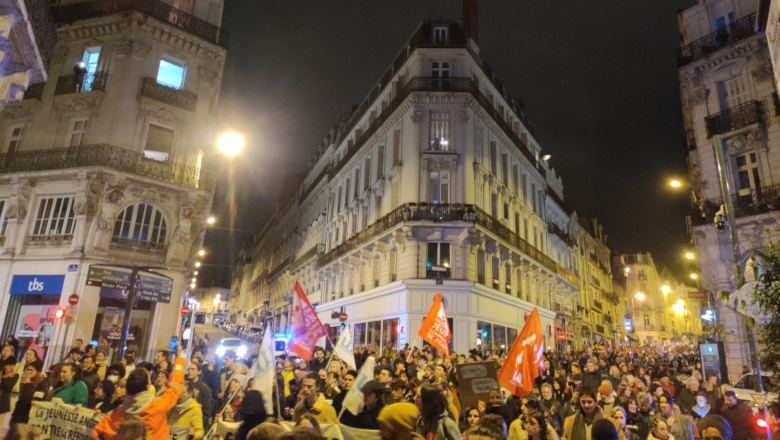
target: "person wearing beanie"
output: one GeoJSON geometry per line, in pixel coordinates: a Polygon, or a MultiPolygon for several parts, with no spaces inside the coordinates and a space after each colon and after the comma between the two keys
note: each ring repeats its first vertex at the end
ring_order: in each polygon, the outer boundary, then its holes
{"type": "Polygon", "coordinates": [[[603,419],[596,420],[593,424],[591,435],[591,440],[618,440],[618,432],[614,424],[608,419],[602,418],[603,419]]]}
{"type": "Polygon", "coordinates": [[[610,415],[615,405],[616,397],[613,391],[611,381],[607,380],[603,380],[601,384],[598,389],[599,399],[598,404],[602,409],[604,414],[610,415]]]}
{"type": "Polygon", "coordinates": [[[379,434],[382,440],[399,440],[424,439],[421,435],[414,432],[416,423],[419,417],[420,413],[416,405],[409,403],[396,403],[384,407],[379,413],[377,419],[379,430],[379,434]]]}
{"type": "Polygon", "coordinates": [[[697,421],[698,427],[701,433],[701,437],[715,438],[719,437],[723,440],[732,440],[733,433],[729,422],[721,416],[713,414],[708,414],[697,421]]]}

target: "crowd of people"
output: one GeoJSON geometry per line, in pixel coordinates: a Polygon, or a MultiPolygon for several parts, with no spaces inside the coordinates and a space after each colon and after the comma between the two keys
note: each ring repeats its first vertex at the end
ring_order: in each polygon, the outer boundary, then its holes
{"type": "MultiPolygon", "coordinates": [[[[456,365],[481,362],[498,371],[506,360],[505,354],[475,351],[447,357],[429,347],[375,352],[372,346],[355,346],[355,368],[350,367],[327,349],[316,347],[312,361],[289,357],[277,359],[277,379],[273,394],[273,412],[267,412],[260,392],[253,389],[249,373],[261,350],[257,343],[243,360],[233,352],[207,359],[200,343],[193,346],[189,361],[164,349],[157,352],[152,363],[138,360],[130,349],[119,362],[108,364],[105,353],[78,340],[64,359],[45,372],[37,351],[29,350],[18,360],[11,340],[0,350],[0,414],[7,417],[8,436],[24,431],[33,401],[57,399],[67,404],[84,406],[106,415],[92,434],[105,440],[161,440],[171,438],[194,440],[217,437],[216,424],[224,421],[234,426],[229,435],[235,440],[292,439],[322,439],[324,424],[337,423],[351,428],[377,430],[382,439],[479,440],[759,440],[766,436],[757,425],[752,409],[738,399],[727,383],[720,383],[715,375],[703,380],[698,357],[691,350],[679,349],[663,353],[652,347],[545,353],[533,393],[518,397],[497,388],[469,407],[461,406],[456,365]],[[373,377],[361,386],[363,401],[356,415],[345,408],[344,401],[362,366],[372,356],[375,361],[373,377]],[[286,420],[296,427],[290,432],[279,424],[286,420]]],[[[773,432],[778,430],[774,417],[768,417],[773,432]]]]}

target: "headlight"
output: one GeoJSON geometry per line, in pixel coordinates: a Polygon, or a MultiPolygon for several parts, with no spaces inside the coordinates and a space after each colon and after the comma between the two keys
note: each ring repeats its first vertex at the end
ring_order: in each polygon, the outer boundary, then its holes
{"type": "Polygon", "coordinates": [[[245,355],[246,351],[246,347],[242,346],[240,346],[237,350],[237,354],[239,357],[243,357],[245,355]]]}
{"type": "Polygon", "coordinates": [[[217,353],[219,356],[223,356],[226,350],[224,346],[219,346],[217,349],[217,353]]]}

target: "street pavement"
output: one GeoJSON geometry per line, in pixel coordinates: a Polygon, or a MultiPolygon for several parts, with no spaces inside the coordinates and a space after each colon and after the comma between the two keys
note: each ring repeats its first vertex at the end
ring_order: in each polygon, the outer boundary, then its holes
{"type": "MultiPolygon", "coordinates": [[[[235,338],[236,336],[226,332],[217,327],[215,327],[210,323],[205,324],[195,324],[195,336],[198,340],[202,338],[206,335],[208,335],[209,341],[207,358],[210,359],[216,353],[216,349],[222,338],[235,338]]],[[[248,342],[244,341],[244,345],[249,349],[250,345],[248,342]]]]}

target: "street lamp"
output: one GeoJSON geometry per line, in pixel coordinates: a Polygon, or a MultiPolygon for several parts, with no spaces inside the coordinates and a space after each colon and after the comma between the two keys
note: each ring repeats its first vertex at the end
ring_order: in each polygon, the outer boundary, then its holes
{"type": "Polygon", "coordinates": [[[233,157],[240,153],[243,149],[244,145],[244,140],[242,136],[236,133],[231,131],[224,134],[218,139],[217,144],[219,150],[224,154],[229,157],[233,157]]]}
{"type": "Polygon", "coordinates": [[[685,258],[689,260],[693,260],[695,258],[695,254],[692,252],[689,251],[685,253],[685,258]]]}
{"type": "Polygon", "coordinates": [[[672,179],[669,183],[672,188],[681,188],[682,186],[682,182],[676,179],[672,179]]]}
{"type": "Polygon", "coordinates": [[[216,218],[213,216],[211,216],[207,218],[207,223],[208,225],[212,225],[216,223],[216,218]]]}
{"type": "Polygon", "coordinates": [[[550,154],[546,154],[542,156],[542,161],[548,161],[551,157],[551,155],[550,154]]]}
{"type": "Polygon", "coordinates": [[[670,293],[671,289],[669,285],[663,285],[661,289],[661,290],[664,295],[668,295],[670,293]]]}
{"type": "Polygon", "coordinates": [[[638,292],[637,294],[636,292],[635,298],[640,301],[644,301],[646,299],[646,295],[644,293],[640,292],[638,292]]]}
{"type": "Polygon", "coordinates": [[[199,267],[197,268],[201,267],[201,263],[198,261],[196,262],[195,263],[195,267],[199,267]]]}
{"type": "Polygon", "coordinates": [[[202,257],[203,256],[205,256],[206,252],[204,249],[200,249],[198,252],[198,255],[202,257]]]}
{"type": "Polygon", "coordinates": [[[698,274],[696,272],[692,272],[691,274],[690,272],[690,278],[693,280],[697,280],[698,278],[698,274]]]}

